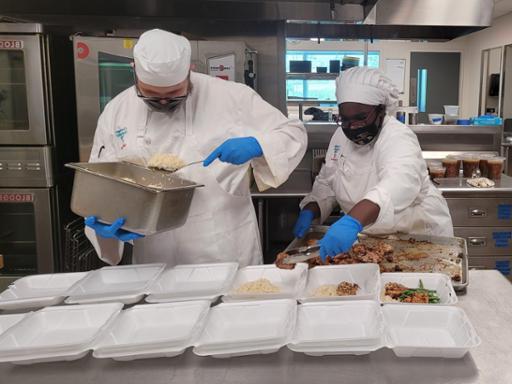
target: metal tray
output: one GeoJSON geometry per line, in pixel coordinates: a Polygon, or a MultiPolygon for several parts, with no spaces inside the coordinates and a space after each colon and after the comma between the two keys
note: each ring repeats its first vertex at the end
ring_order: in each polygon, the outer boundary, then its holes
{"type": "MultiPolygon", "coordinates": [[[[359,237],[359,242],[363,244],[378,241],[383,241],[393,246],[395,253],[401,254],[422,252],[427,253],[429,257],[416,261],[417,260],[400,261],[414,272],[442,272],[451,275],[450,271],[460,270],[461,281],[452,280],[453,284],[455,290],[463,290],[469,283],[467,242],[464,238],[454,237],[447,237],[413,234],[397,234],[382,236],[369,236],[362,234],[359,237]],[[445,266],[439,264],[439,259],[442,259],[445,266]],[[432,266],[431,270],[425,270],[428,266],[432,266]]],[[[328,229],[328,226],[315,225],[311,227],[308,233],[301,239],[296,238],[288,245],[285,251],[307,245],[310,240],[314,240],[321,239],[328,229]]],[[[381,264],[388,267],[393,267],[394,262],[390,263],[386,261],[381,264]]]]}
{"type": "Polygon", "coordinates": [[[65,165],[75,170],[75,175],[71,203],[71,210],[82,217],[95,216],[102,222],[111,223],[119,217],[125,217],[123,229],[145,235],[149,235],[182,226],[187,218],[195,188],[204,186],[163,172],[154,171],[133,164],[117,162],[108,163],[70,163],[65,165]]]}

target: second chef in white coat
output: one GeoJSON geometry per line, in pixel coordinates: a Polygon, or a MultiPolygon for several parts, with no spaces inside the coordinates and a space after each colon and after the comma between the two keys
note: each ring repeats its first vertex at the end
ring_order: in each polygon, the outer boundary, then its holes
{"type": "Polygon", "coordinates": [[[365,67],[355,67],[344,72],[337,80],[337,99],[339,106],[341,127],[334,133],[327,152],[325,163],[315,181],[312,191],[300,204],[302,210],[294,230],[296,237],[303,237],[315,218],[323,223],[338,204],[346,215],[333,224],[320,242],[320,252],[322,259],[348,251],[362,231],[375,234],[388,234],[397,232],[446,236],[453,236],[453,226],[446,201],[430,180],[417,138],[410,128],[398,121],[386,112],[393,109],[398,99],[398,91],[388,78],[379,71],[365,67]]]}
{"type": "MultiPolygon", "coordinates": [[[[111,264],[119,263],[125,241],[134,239],[134,259],[136,263],[163,262],[169,264],[227,261],[238,261],[241,266],[262,263],[262,254],[256,218],[250,194],[250,179],[251,171],[260,190],[278,186],[285,181],[304,155],[307,143],[305,128],[300,121],[289,119],[265,101],[249,87],[190,71],[190,43],[183,37],[161,30],[153,30],[142,34],[134,49],[136,84],[115,97],[106,107],[99,119],[90,159],[91,162],[106,162],[141,157],[147,160],[154,154],[168,153],[177,155],[186,162],[207,159],[204,165],[196,165],[180,171],[182,177],[201,183],[206,187],[196,189],[187,221],[183,227],[143,238],[120,229],[121,220],[113,226],[102,225],[94,217],[86,219],[86,233],[102,259],[111,264]]],[[[96,216],[101,219],[101,211],[96,216]]]]}

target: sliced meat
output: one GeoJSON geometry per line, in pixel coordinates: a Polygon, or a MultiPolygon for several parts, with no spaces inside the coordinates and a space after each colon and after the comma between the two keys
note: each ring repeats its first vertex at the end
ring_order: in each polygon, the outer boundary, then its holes
{"type": "Polygon", "coordinates": [[[356,295],[359,288],[358,284],[344,281],[342,281],[337,287],[336,292],[338,296],[347,296],[356,295]]]}
{"type": "Polygon", "coordinates": [[[386,296],[390,296],[394,299],[398,299],[398,297],[402,295],[403,292],[409,289],[409,288],[401,284],[393,282],[387,282],[385,286],[385,294],[386,296]]]}
{"type": "Polygon", "coordinates": [[[294,269],[295,265],[296,264],[286,264],[282,261],[289,255],[283,251],[276,256],[276,260],[275,263],[278,268],[283,269],[289,270],[294,269]]]}

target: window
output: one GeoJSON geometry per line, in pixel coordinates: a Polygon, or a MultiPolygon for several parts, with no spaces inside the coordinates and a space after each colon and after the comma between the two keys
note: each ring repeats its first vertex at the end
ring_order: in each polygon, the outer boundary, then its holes
{"type": "MultiPolygon", "coordinates": [[[[325,101],[335,100],[335,79],[288,79],[286,84],[287,88],[287,97],[289,100],[298,99],[313,99],[325,101]]],[[[358,58],[360,67],[364,64],[364,51],[293,51],[289,50],[286,55],[286,71],[289,72],[290,65],[288,64],[293,60],[306,60],[311,61],[312,72],[316,73],[318,67],[326,67],[329,72],[330,60],[338,60],[342,62],[344,57],[347,56],[358,58]]],[[[376,51],[370,51],[368,54],[368,67],[379,68],[380,53],[376,51]]]]}

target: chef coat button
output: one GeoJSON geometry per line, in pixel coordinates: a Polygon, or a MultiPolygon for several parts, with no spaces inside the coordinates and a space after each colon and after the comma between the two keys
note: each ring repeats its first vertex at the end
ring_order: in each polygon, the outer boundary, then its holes
{"type": "Polygon", "coordinates": [[[151,139],[148,137],[145,138],[145,143],[148,145],[152,144],[151,143],[151,139]]]}

